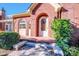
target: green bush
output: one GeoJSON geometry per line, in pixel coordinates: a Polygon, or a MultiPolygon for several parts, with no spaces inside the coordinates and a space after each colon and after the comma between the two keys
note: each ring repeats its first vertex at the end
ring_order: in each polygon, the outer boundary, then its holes
{"type": "Polygon", "coordinates": [[[69,42],[71,38],[72,29],[71,26],[70,21],[66,19],[56,19],[52,22],[51,26],[52,25],[51,27],[54,32],[54,37],[57,39],[56,42],[59,47],[62,48],[63,51],[65,56],[71,55],[69,56],[75,55],[79,55],[78,49],[75,47],[74,48],[69,45],[69,42]]]}
{"type": "Polygon", "coordinates": [[[56,19],[52,22],[51,26],[52,25],[51,27],[54,32],[54,37],[57,39],[63,39],[61,40],[65,39],[66,40],[71,38],[71,26],[69,20],[63,19],[56,19]]]}
{"type": "Polygon", "coordinates": [[[79,56],[79,48],[75,47],[70,47],[68,50],[69,54],[68,55],[70,54],[70,56],[79,56]]]}
{"type": "Polygon", "coordinates": [[[0,48],[7,49],[11,49],[13,45],[17,43],[19,40],[19,34],[14,32],[1,32],[0,35],[0,48]]]}

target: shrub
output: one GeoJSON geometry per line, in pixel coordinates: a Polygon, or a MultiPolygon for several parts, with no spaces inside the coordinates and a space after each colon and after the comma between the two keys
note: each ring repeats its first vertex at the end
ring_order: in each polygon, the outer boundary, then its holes
{"type": "Polygon", "coordinates": [[[11,49],[13,45],[17,43],[19,39],[19,34],[14,32],[1,32],[0,35],[0,48],[9,49],[11,49]]]}
{"type": "Polygon", "coordinates": [[[68,50],[68,51],[71,57],[72,56],[79,56],[79,48],[75,47],[70,47],[68,50]]]}
{"type": "Polygon", "coordinates": [[[74,50],[68,45],[69,43],[70,38],[71,39],[72,28],[71,27],[70,21],[66,19],[56,19],[52,22],[51,26],[52,25],[51,27],[54,32],[54,37],[57,39],[56,42],[59,47],[62,48],[62,49],[64,53],[64,55],[67,55],[65,56],[69,55],[74,55],[74,53],[73,51],[77,51],[75,52],[79,51],[75,49],[74,50]],[[72,54],[72,53],[73,53],[73,54],[72,54]]]}
{"type": "Polygon", "coordinates": [[[51,27],[54,32],[54,37],[57,39],[63,39],[61,40],[65,39],[66,40],[71,38],[71,26],[69,20],[63,19],[56,19],[52,22],[52,26],[51,27]]]}

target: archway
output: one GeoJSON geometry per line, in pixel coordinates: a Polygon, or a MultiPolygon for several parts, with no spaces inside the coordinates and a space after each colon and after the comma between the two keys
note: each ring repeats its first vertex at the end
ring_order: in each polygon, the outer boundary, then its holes
{"type": "Polygon", "coordinates": [[[36,31],[38,37],[39,36],[44,37],[48,36],[48,15],[45,13],[43,13],[39,15],[38,16],[36,20],[38,21],[36,21],[37,25],[36,23],[36,27],[37,33],[36,31]]]}

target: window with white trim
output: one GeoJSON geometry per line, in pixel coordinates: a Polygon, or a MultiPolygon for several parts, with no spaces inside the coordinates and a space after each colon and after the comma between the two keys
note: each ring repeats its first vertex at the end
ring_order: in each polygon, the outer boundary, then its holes
{"type": "Polygon", "coordinates": [[[20,20],[19,25],[20,30],[21,29],[26,28],[26,22],[24,20],[20,20]]]}

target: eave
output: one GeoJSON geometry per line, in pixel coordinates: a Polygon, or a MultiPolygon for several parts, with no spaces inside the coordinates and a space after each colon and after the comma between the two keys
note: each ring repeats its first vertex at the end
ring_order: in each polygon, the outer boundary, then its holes
{"type": "Polygon", "coordinates": [[[30,13],[19,13],[21,14],[17,14],[13,15],[13,19],[18,18],[26,17],[30,17],[30,13]]]}

